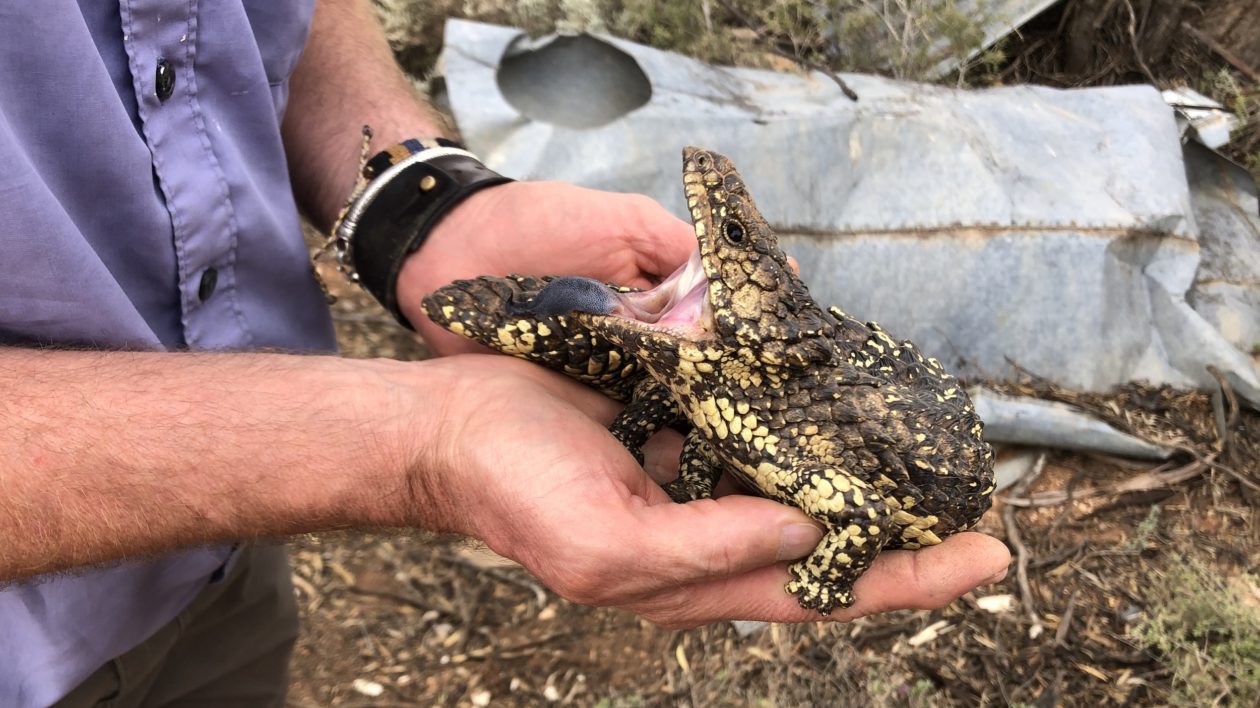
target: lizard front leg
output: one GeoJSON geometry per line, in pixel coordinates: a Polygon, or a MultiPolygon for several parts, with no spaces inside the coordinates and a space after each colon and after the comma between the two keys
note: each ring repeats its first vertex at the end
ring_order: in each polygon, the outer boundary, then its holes
{"type": "Polygon", "coordinates": [[[649,377],[645,376],[635,386],[631,399],[609,427],[611,433],[635,458],[641,466],[644,460],[642,447],[655,432],[665,426],[673,423],[679,416],[677,404],[670,395],[667,388],[649,377]]]}
{"type": "Polygon", "coordinates": [[[724,469],[722,463],[717,459],[709,445],[697,430],[693,429],[686,437],[680,457],[680,469],[678,478],[664,485],[664,489],[675,502],[680,503],[711,497],[715,486],[724,469]]]}

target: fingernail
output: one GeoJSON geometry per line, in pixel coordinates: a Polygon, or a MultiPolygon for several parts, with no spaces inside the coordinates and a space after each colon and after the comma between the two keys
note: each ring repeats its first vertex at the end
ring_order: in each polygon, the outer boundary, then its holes
{"type": "Polygon", "coordinates": [[[980,584],[983,585],[991,585],[1002,581],[1006,576],[1008,572],[1008,568],[1004,567],[999,571],[989,577],[980,584]]]}
{"type": "Polygon", "coordinates": [[[802,524],[798,523],[785,527],[782,533],[777,559],[781,561],[801,558],[813,551],[822,538],[822,531],[817,527],[811,524],[802,524]]]}

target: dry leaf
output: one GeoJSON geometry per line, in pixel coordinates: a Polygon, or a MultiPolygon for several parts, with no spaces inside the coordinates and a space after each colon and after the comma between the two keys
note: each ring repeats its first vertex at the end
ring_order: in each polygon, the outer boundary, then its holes
{"type": "Polygon", "coordinates": [[[365,696],[373,698],[381,696],[384,692],[384,686],[374,681],[359,678],[353,681],[352,686],[355,691],[365,696]]]}
{"type": "Polygon", "coordinates": [[[684,646],[680,643],[676,648],[676,660],[684,673],[690,673],[690,666],[685,653],[684,646]]]}
{"type": "Polygon", "coordinates": [[[999,594],[980,597],[975,600],[975,604],[982,610],[995,614],[1012,611],[1015,606],[1015,599],[1013,594],[999,594]]]}
{"type": "Polygon", "coordinates": [[[933,641],[946,631],[950,624],[947,620],[940,620],[923,629],[908,640],[908,644],[912,647],[917,647],[926,643],[933,641]]]}
{"type": "Polygon", "coordinates": [[[1099,668],[1079,663],[1075,663],[1074,665],[1083,672],[1088,674],[1098,679],[1098,680],[1106,682],[1110,680],[1107,674],[1099,668]]]}

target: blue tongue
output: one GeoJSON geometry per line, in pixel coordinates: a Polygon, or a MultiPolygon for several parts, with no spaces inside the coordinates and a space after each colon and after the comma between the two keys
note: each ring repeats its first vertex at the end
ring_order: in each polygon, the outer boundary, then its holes
{"type": "Polygon", "coordinates": [[[576,276],[567,276],[554,279],[549,283],[530,300],[523,303],[509,302],[506,307],[512,316],[528,315],[538,317],[561,315],[576,312],[606,315],[611,313],[616,302],[614,294],[605,284],[593,279],[576,276]]]}

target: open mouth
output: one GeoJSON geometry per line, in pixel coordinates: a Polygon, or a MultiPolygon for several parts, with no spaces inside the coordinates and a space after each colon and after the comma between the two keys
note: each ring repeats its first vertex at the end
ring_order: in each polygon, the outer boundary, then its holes
{"type": "Polygon", "coordinates": [[[612,293],[615,301],[609,315],[646,325],[648,329],[694,335],[713,332],[713,314],[708,298],[708,280],[704,272],[698,249],[686,263],[655,287],[644,291],[625,293],[612,293]]]}
{"type": "Polygon", "coordinates": [[[508,302],[510,314],[540,317],[580,312],[613,317],[648,331],[665,332],[696,339],[709,337],[714,330],[713,312],[708,299],[708,281],[697,249],[686,263],[654,288],[642,291],[623,293],[613,290],[600,281],[578,276],[557,277],[526,302],[508,302]]]}

